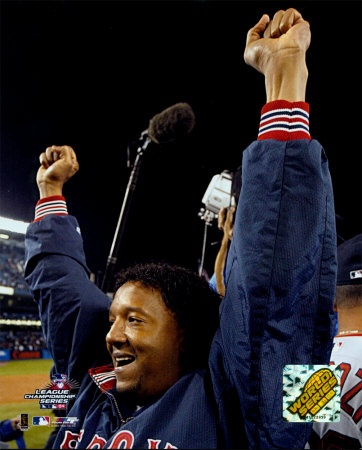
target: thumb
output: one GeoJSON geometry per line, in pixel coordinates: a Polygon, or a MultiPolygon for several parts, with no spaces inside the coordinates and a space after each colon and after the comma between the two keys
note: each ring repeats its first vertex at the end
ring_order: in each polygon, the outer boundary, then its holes
{"type": "Polygon", "coordinates": [[[270,21],[269,15],[265,14],[264,14],[256,25],[250,29],[247,35],[246,46],[255,41],[260,39],[262,34],[265,30],[270,21]]]}

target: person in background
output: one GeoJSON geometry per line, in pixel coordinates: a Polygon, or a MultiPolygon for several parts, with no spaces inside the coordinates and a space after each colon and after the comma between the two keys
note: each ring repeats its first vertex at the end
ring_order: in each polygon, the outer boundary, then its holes
{"type": "Polygon", "coordinates": [[[340,422],[315,423],[307,447],[313,449],[327,448],[350,449],[362,449],[362,233],[339,245],[337,251],[338,261],[337,284],[335,306],[338,313],[339,327],[338,333],[334,340],[334,344],[330,364],[339,365],[341,369],[341,411],[340,422]]]}
{"type": "Polygon", "coordinates": [[[222,297],[226,296],[225,295],[225,271],[227,256],[229,245],[232,239],[233,233],[234,219],[235,207],[227,208],[222,208],[218,215],[218,227],[223,233],[223,234],[219,250],[216,257],[214,267],[214,274],[209,282],[210,286],[222,297]]]}
{"type": "MultiPolygon", "coordinates": [[[[225,270],[229,245],[232,239],[234,222],[234,214],[236,209],[235,205],[228,208],[222,208],[218,215],[218,227],[223,233],[222,239],[220,245],[214,264],[214,273],[209,281],[210,287],[222,297],[225,297],[225,270]]],[[[232,204],[238,205],[242,183],[242,165],[240,165],[233,173],[231,192],[231,197],[235,202],[232,204]]]]}
{"type": "Polygon", "coordinates": [[[20,417],[9,419],[4,421],[0,421],[0,448],[10,448],[9,444],[2,444],[15,440],[18,448],[21,449],[25,449],[26,447],[23,435],[23,431],[20,430],[20,417]]]}

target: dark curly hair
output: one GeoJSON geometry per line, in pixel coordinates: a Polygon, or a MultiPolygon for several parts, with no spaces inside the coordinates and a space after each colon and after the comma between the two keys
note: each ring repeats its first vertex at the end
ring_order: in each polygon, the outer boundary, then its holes
{"type": "Polygon", "coordinates": [[[219,323],[219,315],[220,297],[211,289],[206,281],[195,273],[185,268],[174,266],[164,263],[150,263],[148,264],[140,264],[126,269],[118,274],[116,284],[116,291],[126,282],[140,282],[143,286],[154,288],[160,293],[167,308],[174,313],[179,326],[184,332],[184,339],[181,352],[181,363],[186,370],[194,370],[206,367],[211,343],[219,323]]]}

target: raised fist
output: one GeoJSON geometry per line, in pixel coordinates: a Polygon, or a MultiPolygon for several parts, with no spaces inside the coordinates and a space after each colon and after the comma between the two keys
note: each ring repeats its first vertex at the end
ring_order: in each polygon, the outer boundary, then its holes
{"type": "Polygon", "coordinates": [[[246,63],[265,75],[282,60],[287,58],[304,57],[310,43],[311,36],[309,24],[296,9],[291,8],[285,11],[283,10],[278,11],[270,22],[269,16],[265,14],[255,26],[248,31],[244,55],[244,59],[246,63]]]}
{"type": "Polygon", "coordinates": [[[40,156],[40,167],[37,174],[37,182],[40,192],[41,198],[54,195],[62,195],[62,190],[64,183],[74,175],[79,170],[79,165],[74,150],[68,146],[57,146],[53,145],[52,147],[48,147],[40,156]]]}

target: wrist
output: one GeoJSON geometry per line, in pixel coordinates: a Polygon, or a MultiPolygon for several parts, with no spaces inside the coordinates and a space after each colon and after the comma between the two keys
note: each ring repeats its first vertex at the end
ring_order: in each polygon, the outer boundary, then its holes
{"type": "Polygon", "coordinates": [[[63,194],[62,189],[63,185],[44,183],[40,183],[38,186],[39,189],[40,199],[42,199],[55,196],[62,196],[63,194]]]}
{"type": "Polygon", "coordinates": [[[305,101],[306,88],[308,76],[308,72],[305,60],[305,53],[300,53],[292,57],[286,53],[283,56],[277,59],[272,59],[265,72],[265,83],[267,102],[278,100],[285,100],[291,102],[305,101]]]}

